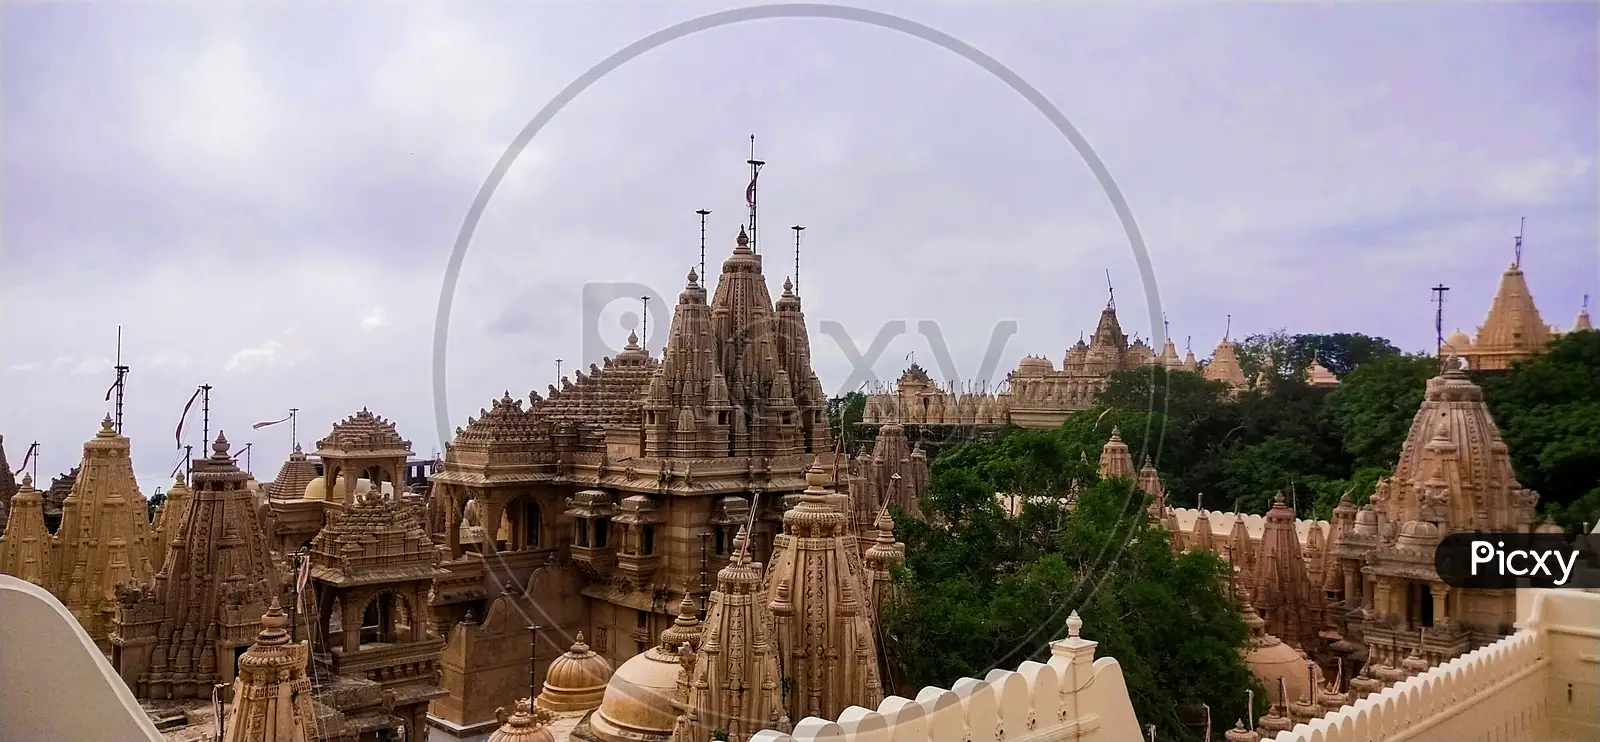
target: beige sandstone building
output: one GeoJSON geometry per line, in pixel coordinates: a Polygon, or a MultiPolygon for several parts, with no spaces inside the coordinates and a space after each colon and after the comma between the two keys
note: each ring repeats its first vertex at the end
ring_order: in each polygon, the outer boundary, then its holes
{"type": "MultiPolygon", "coordinates": [[[[1438,351],[1441,358],[1455,357],[1461,360],[1469,370],[1491,371],[1509,369],[1513,361],[1527,358],[1542,351],[1562,332],[1544,322],[1536,306],[1521,266],[1518,256],[1503,273],[1484,322],[1471,337],[1458,328],[1447,336],[1438,351]]],[[[1593,330],[1586,301],[1574,321],[1572,332],[1593,330]]]]}

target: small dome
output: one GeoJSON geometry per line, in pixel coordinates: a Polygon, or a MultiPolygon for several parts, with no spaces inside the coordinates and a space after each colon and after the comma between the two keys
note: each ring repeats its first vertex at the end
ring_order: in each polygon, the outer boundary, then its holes
{"type": "Polygon", "coordinates": [[[1472,346],[1472,342],[1469,336],[1460,329],[1456,329],[1445,337],[1445,343],[1448,348],[1458,353],[1470,350],[1472,346]]]}
{"type": "Polygon", "coordinates": [[[606,686],[600,707],[590,718],[591,730],[602,742],[630,742],[644,738],[665,738],[671,735],[677,723],[678,711],[673,705],[681,665],[677,656],[667,654],[659,644],[623,663],[611,677],[606,686]]]}
{"type": "Polygon", "coordinates": [[[580,631],[570,649],[552,662],[548,669],[542,691],[534,702],[541,708],[554,712],[588,711],[601,705],[608,681],[612,675],[612,668],[609,662],[591,650],[580,631]]]}
{"type": "Polygon", "coordinates": [[[326,487],[324,477],[317,477],[309,482],[304,491],[304,499],[322,501],[327,499],[326,487]]]}
{"type": "Polygon", "coordinates": [[[554,742],[554,735],[546,726],[551,719],[549,712],[535,708],[528,698],[517,699],[514,713],[506,714],[503,708],[498,710],[497,716],[501,717],[502,725],[488,737],[487,742],[554,742]]]}

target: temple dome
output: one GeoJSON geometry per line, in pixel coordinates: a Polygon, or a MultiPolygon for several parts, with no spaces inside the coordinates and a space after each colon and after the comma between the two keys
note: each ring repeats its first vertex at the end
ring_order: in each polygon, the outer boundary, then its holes
{"type": "Polygon", "coordinates": [[[1268,690],[1269,697],[1278,691],[1280,679],[1284,683],[1286,698],[1276,700],[1285,707],[1294,700],[1304,696],[1309,697],[1310,689],[1305,657],[1298,651],[1265,631],[1266,622],[1259,615],[1241,584],[1235,587],[1235,597],[1241,602],[1241,614],[1251,634],[1242,651],[1243,659],[1246,665],[1268,690]]]}
{"type": "Polygon", "coordinates": [[[666,739],[674,731],[679,711],[672,705],[681,665],[678,657],[668,653],[658,645],[631,658],[619,666],[606,685],[602,702],[590,721],[592,731],[596,737],[607,742],[632,742],[642,739],[666,739]]]}
{"type": "Polygon", "coordinates": [[[539,707],[556,712],[586,711],[601,705],[612,670],[611,664],[588,646],[581,631],[570,649],[552,662],[547,671],[542,691],[534,702],[539,707]]]}
{"type": "Polygon", "coordinates": [[[1445,344],[1448,348],[1457,352],[1464,352],[1470,350],[1472,346],[1472,342],[1469,336],[1460,329],[1457,329],[1445,337],[1445,344]]]}

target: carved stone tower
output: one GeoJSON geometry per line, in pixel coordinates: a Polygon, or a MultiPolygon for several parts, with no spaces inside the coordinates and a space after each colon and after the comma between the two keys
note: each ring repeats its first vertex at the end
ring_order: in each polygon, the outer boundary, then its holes
{"type": "Polygon", "coordinates": [[[180,522],[163,569],[158,573],[152,590],[131,590],[124,594],[113,637],[113,665],[141,698],[198,698],[208,696],[214,683],[233,683],[237,660],[258,636],[261,618],[271,600],[281,594],[279,571],[272,560],[246,484],[251,477],[233,463],[226,437],[219,432],[209,457],[195,460],[192,465],[193,499],[180,522]]]}
{"type": "Polygon", "coordinates": [[[743,532],[736,541],[733,561],[718,572],[716,590],[710,594],[704,631],[692,660],[686,663],[688,693],[685,712],[674,735],[675,742],[710,742],[719,731],[729,740],[743,740],[761,729],[776,729],[785,718],[782,683],[772,614],[761,591],[762,564],[750,562],[743,532]]]}
{"type": "MultiPolygon", "coordinates": [[[[428,702],[446,693],[438,684],[439,659],[446,641],[429,631],[428,594],[435,579],[450,574],[437,566],[441,557],[410,507],[383,496],[374,488],[361,493],[342,513],[335,513],[315,539],[311,550],[311,576],[315,589],[315,649],[319,656],[327,656],[331,673],[377,684],[392,701],[393,713],[402,720],[407,740],[425,737],[428,702]],[[336,612],[339,631],[331,630],[336,612]]],[[[349,717],[359,709],[340,708],[349,717]]]]}
{"type": "Polygon", "coordinates": [[[780,666],[789,689],[786,705],[790,719],[814,716],[832,719],[851,705],[874,709],[882,699],[874,618],[866,599],[866,581],[855,536],[845,533],[847,517],[833,494],[825,488],[827,473],[815,462],[807,473],[809,486],[783,518],[784,532],[775,538],[772,562],[763,588],[775,619],[780,666]]]}
{"type": "Polygon", "coordinates": [[[69,495],[63,503],[61,524],[56,534],[53,587],[57,595],[101,648],[106,651],[117,606],[115,588],[119,583],[148,581],[153,573],[148,555],[149,532],[147,502],[138,489],[131,464],[129,439],[115,432],[112,419],[107,415],[94,439],[84,443],[83,460],[69,495]]]}
{"type": "Polygon", "coordinates": [[[223,742],[311,742],[321,739],[312,703],[312,685],[307,673],[309,652],[306,643],[290,643],[289,619],[274,597],[267,611],[261,618],[261,630],[255,642],[241,657],[223,742]]]}
{"type": "Polygon", "coordinates": [[[34,488],[31,475],[24,472],[21,486],[12,501],[4,533],[0,537],[0,573],[8,574],[48,589],[48,581],[51,575],[52,539],[45,527],[40,493],[34,488]]]}

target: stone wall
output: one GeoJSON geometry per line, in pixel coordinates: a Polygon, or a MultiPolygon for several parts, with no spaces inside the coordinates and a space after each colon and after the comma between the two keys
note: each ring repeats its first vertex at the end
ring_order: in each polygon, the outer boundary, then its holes
{"type": "Polygon", "coordinates": [[[1014,671],[993,670],[982,679],[963,678],[947,689],[925,687],[914,700],[890,695],[874,710],[851,706],[835,722],[811,717],[800,721],[789,734],[768,730],[754,735],[749,742],[946,742],[953,740],[996,742],[1003,740],[1079,740],[1086,742],[1143,740],[1118,662],[1111,658],[1094,659],[1094,643],[1077,637],[1079,623],[1074,613],[1068,638],[1054,643],[1048,663],[1025,662],[1014,671]]]}
{"type": "Polygon", "coordinates": [[[1600,594],[1568,590],[1520,590],[1519,614],[1525,615],[1517,633],[1417,675],[1336,712],[1279,735],[1276,742],[1366,742],[1372,740],[1462,741],[1469,740],[1563,740],[1600,739],[1600,659],[1595,652],[1600,635],[1600,594]]]}

